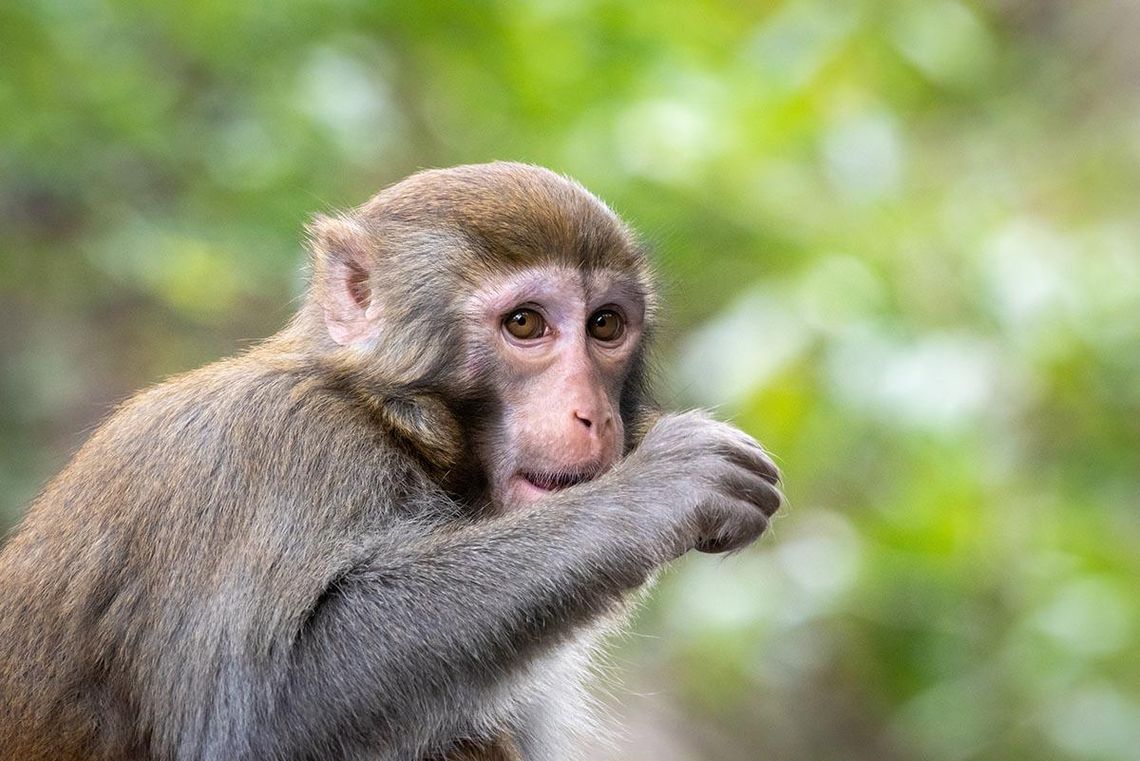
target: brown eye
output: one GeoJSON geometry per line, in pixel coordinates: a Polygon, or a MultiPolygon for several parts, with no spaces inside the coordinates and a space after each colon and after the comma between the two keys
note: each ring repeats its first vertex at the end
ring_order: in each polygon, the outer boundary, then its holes
{"type": "Polygon", "coordinates": [[[624,321],[620,314],[613,310],[605,309],[595,312],[588,320],[587,327],[590,335],[597,340],[609,342],[617,340],[622,335],[624,328],[624,321]]]}
{"type": "Polygon", "coordinates": [[[535,339],[544,335],[546,328],[545,320],[536,311],[529,309],[518,309],[507,316],[503,323],[506,330],[515,338],[525,340],[535,339]]]}

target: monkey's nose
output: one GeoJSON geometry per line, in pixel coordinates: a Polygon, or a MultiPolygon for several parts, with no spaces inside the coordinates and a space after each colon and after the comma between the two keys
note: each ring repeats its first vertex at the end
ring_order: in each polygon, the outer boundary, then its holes
{"type": "Polygon", "coordinates": [[[592,430],[596,429],[597,434],[603,432],[612,422],[612,416],[607,412],[595,412],[580,409],[573,412],[573,417],[586,428],[592,430]],[[599,423],[596,427],[595,423],[599,423]]]}

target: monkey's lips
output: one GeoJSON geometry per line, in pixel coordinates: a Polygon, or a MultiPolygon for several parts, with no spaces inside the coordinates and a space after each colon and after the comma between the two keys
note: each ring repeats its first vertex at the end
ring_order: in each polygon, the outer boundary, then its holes
{"type": "Polygon", "coordinates": [[[598,469],[589,471],[569,472],[560,471],[556,472],[524,471],[519,473],[518,477],[527,485],[542,492],[549,492],[558,491],[592,480],[598,473],[598,469]]]}

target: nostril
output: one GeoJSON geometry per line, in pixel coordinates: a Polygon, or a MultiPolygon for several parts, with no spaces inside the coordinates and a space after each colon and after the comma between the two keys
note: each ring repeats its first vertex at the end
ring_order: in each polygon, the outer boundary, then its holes
{"type": "Polygon", "coordinates": [[[589,418],[583,416],[579,413],[575,411],[574,415],[576,419],[580,422],[587,428],[592,427],[593,423],[589,418]]]}

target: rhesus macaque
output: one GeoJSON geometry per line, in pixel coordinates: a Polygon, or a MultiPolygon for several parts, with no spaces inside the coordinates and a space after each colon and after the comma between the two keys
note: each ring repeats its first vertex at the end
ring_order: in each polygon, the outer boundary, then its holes
{"type": "Polygon", "coordinates": [[[538,167],[500,163],[417,173],[348,213],[316,219],[311,226],[312,282],[306,301],[285,330],[242,355],[165,382],[128,400],[94,434],[36,500],[0,555],[0,758],[18,761],[375,761],[393,759],[547,759],[576,757],[571,740],[580,716],[581,680],[593,635],[660,566],[692,549],[729,552],[756,540],[780,503],[776,468],[753,438],[702,413],[662,414],[648,400],[643,357],[657,306],[646,256],[626,226],[605,205],[574,182],[538,167]]]}

